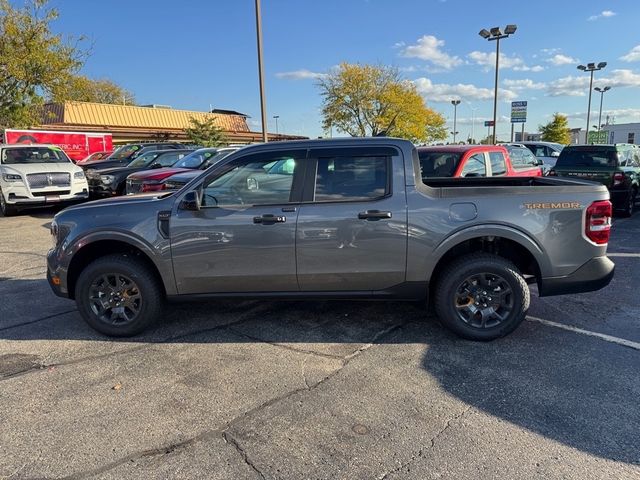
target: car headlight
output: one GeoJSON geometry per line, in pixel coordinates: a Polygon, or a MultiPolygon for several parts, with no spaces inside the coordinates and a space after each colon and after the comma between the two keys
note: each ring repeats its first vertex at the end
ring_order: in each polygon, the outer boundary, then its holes
{"type": "Polygon", "coordinates": [[[111,175],[101,175],[100,178],[101,182],[106,185],[108,185],[114,182],[115,180],[115,176],[111,175]]]}
{"type": "Polygon", "coordinates": [[[22,178],[20,175],[16,174],[3,174],[3,179],[8,182],[22,182],[22,178]]]}
{"type": "Polygon", "coordinates": [[[83,171],[78,171],[74,173],[74,179],[85,179],[85,175],[83,171]]]}

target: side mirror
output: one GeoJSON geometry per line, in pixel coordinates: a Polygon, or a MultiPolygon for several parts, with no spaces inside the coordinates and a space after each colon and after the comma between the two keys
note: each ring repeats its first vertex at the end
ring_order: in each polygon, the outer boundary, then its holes
{"type": "Polygon", "coordinates": [[[198,191],[190,191],[185,195],[180,203],[179,207],[181,210],[194,211],[199,211],[201,207],[200,195],[198,191]]]}
{"type": "Polygon", "coordinates": [[[560,152],[554,151],[552,151],[550,155],[551,157],[556,158],[560,156],[560,152]]]}
{"type": "Polygon", "coordinates": [[[543,166],[544,164],[544,160],[542,159],[537,159],[536,165],[539,166],[543,166]]]}

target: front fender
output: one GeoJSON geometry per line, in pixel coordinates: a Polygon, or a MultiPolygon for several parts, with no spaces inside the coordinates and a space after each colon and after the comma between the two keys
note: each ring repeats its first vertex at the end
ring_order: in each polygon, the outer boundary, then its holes
{"type": "Polygon", "coordinates": [[[152,263],[158,271],[167,294],[172,295],[177,293],[171,258],[170,242],[158,235],[154,238],[152,243],[130,231],[114,229],[110,229],[91,232],[74,239],[66,245],[63,243],[61,255],[59,257],[60,275],[65,280],[74,257],[84,248],[92,244],[103,241],[124,243],[142,252],[152,263]]]}

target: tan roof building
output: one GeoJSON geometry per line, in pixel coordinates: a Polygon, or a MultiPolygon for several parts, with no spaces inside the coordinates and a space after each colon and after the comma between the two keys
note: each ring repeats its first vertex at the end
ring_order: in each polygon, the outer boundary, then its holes
{"type": "MultiPolygon", "coordinates": [[[[246,121],[247,116],[238,112],[225,110],[214,113],[172,109],[167,107],[149,107],[79,102],[52,103],[44,105],[43,119],[41,127],[50,130],[73,131],[80,132],[84,131],[112,133],[114,143],[157,140],[187,141],[184,129],[188,127],[191,118],[202,120],[212,117],[216,125],[223,130],[231,143],[249,143],[263,141],[261,132],[251,132],[246,121]]],[[[269,141],[281,140],[300,139],[307,137],[268,133],[269,141]]]]}

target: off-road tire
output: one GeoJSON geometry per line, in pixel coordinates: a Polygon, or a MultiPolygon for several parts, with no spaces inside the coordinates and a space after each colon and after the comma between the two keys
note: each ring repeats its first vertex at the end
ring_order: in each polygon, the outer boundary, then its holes
{"type": "Polygon", "coordinates": [[[134,255],[126,254],[113,254],[96,259],[83,269],[77,280],[75,290],[75,297],[77,306],[82,316],[91,327],[104,335],[116,337],[127,337],[139,334],[155,322],[159,317],[165,300],[164,292],[159,279],[146,263],[134,255]],[[122,325],[111,324],[99,318],[92,308],[90,297],[91,286],[96,279],[108,274],[122,274],[134,281],[141,296],[141,306],[137,316],[129,323],[122,325]]]}
{"type": "Polygon", "coordinates": [[[465,255],[448,264],[436,281],[434,303],[437,316],[444,326],[458,335],[469,340],[488,341],[505,336],[515,330],[525,318],[530,304],[530,293],[528,285],[520,272],[512,262],[498,255],[480,252],[465,255]],[[513,300],[513,306],[510,312],[502,322],[492,327],[482,328],[470,325],[459,317],[455,303],[457,289],[470,276],[482,273],[497,275],[503,278],[512,290],[513,300]]]}

